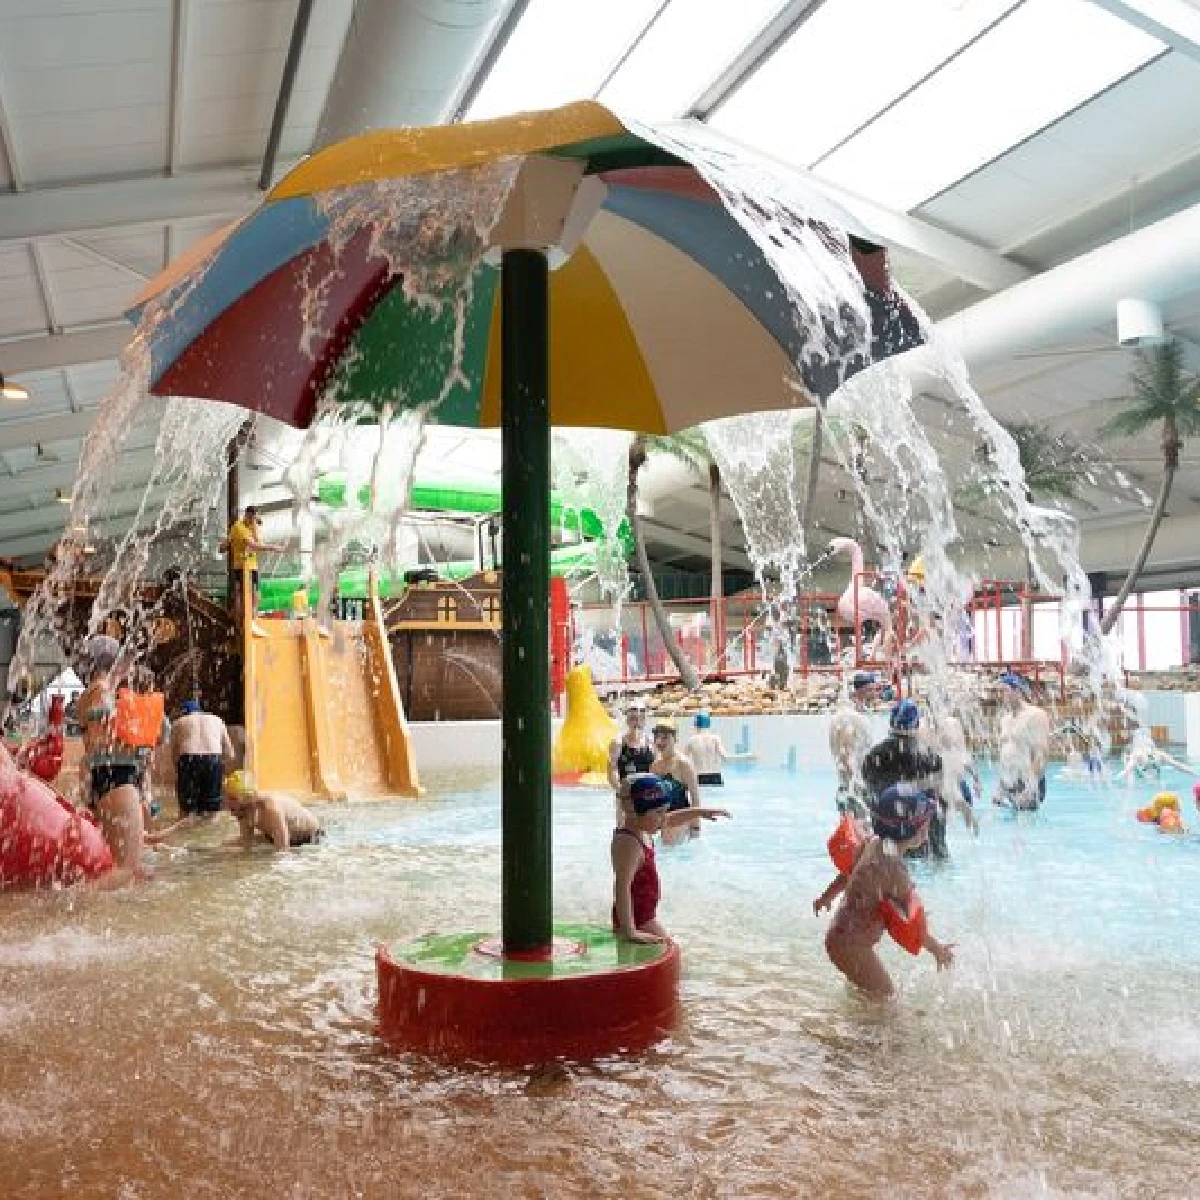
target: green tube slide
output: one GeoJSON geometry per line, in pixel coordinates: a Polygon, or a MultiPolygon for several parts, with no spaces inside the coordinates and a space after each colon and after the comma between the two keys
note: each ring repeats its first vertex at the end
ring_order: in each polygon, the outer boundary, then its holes
{"type": "MultiPolygon", "coordinates": [[[[263,578],[260,583],[260,610],[266,612],[290,611],[295,593],[307,588],[309,606],[315,608],[319,599],[317,581],[311,580],[306,584],[299,576],[263,578]]],[[[559,548],[551,551],[551,573],[557,575],[580,573],[595,569],[597,554],[590,543],[559,548]]],[[[367,595],[368,571],[366,567],[350,567],[338,575],[338,595],[344,599],[365,599],[367,595]]],[[[420,568],[434,570],[439,578],[451,580],[461,579],[477,572],[472,561],[463,560],[432,564],[419,564],[420,568]]],[[[387,573],[380,576],[379,589],[381,598],[386,599],[402,594],[406,586],[402,571],[398,574],[387,573]]]]}
{"type": "MultiPolygon", "coordinates": [[[[478,515],[500,512],[502,496],[497,488],[483,485],[462,483],[416,483],[411,488],[409,507],[414,512],[436,511],[478,515]]],[[[557,494],[551,492],[551,525],[593,540],[603,536],[603,524],[592,509],[565,508],[557,494]]],[[[331,508],[347,507],[347,483],[344,475],[330,474],[318,477],[315,500],[331,508]]],[[[370,505],[370,486],[365,484],[357,488],[356,499],[359,506],[365,508],[370,505]]],[[[627,521],[622,520],[617,535],[628,550],[633,549],[627,521]]]]}

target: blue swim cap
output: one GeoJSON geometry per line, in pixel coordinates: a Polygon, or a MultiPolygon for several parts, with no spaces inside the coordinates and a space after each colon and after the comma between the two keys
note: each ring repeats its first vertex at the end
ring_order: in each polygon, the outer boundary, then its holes
{"type": "Polygon", "coordinates": [[[701,729],[709,728],[711,724],[711,716],[707,710],[699,710],[694,717],[694,724],[696,728],[701,729]]]}
{"type": "Polygon", "coordinates": [[[851,677],[851,686],[853,690],[857,690],[874,685],[878,680],[877,676],[874,672],[858,671],[851,677]]]}
{"type": "Polygon", "coordinates": [[[890,717],[889,724],[892,731],[898,733],[911,733],[919,727],[920,721],[920,712],[917,703],[911,699],[902,699],[894,708],[890,717]]]}
{"type": "Polygon", "coordinates": [[[1031,693],[1031,689],[1029,682],[1024,676],[1012,671],[1006,671],[997,678],[997,683],[1014,689],[1027,696],[1031,693]]]}
{"type": "Polygon", "coordinates": [[[182,715],[190,715],[202,711],[200,703],[194,699],[188,699],[183,702],[181,706],[181,711],[182,715]]]}
{"type": "Polygon", "coordinates": [[[640,773],[629,776],[628,783],[630,800],[635,812],[640,815],[668,806],[668,802],[662,780],[659,776],[649,773],[640,773]]]}
{"type": "Polygon", "coordinates": [[[870,799],[868,803],[873,829],[878,836],[897,841],[904,841],[914,836],[931,819],[937,804],[931,793],[915,790],[912,784],[897,784],[886,789],[879,795],[870,799]]]}

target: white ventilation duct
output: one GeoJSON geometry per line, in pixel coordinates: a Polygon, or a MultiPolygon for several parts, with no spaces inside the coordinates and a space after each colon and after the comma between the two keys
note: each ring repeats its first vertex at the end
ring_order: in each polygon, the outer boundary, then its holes
{"type": "MultiPolygon", "coordinates": [[[[1014,354],[1061,344],[1086,333],[1113,325],[1119,301],[1136,296],[1143,306],[1153,307],[1200,288],[1200,205],[1195,205],[1011,287],[937,323],[938,333],[975,369],[1009,359],[1014,354]]],[[[1142,321],[1147,318],[1147,307],[1140,308],[1142,321]]]]}
{"type": "Polygon", "coordinates": [[[499,20],[507,14],[512,0],[357,0],[314,145],[318,148],[373,128],[432,125],[444,120],[458,95],[464,75],[486,49],[499,20]]]}

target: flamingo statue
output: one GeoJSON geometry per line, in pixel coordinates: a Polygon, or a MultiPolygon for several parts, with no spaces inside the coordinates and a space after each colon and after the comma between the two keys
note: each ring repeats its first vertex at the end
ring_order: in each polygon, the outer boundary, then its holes
{"type": "Polygon", "coordinates": [[[848,583],[838,600],[835,609],[837,616],[854,628],[856,633],[860,633],[863,622],[869,620],[878,622],[881,628],[881,637],[874,646],[875,650],[892,645],[893,625],[891,611],[887,601],[879,591],[862,582],[860,578],[864,569],[864,557],[860,545],[852,538],[836,537],[829,542],[826,551],[827,555],[848,554],[851,561],[851,571],[848,583]]]}

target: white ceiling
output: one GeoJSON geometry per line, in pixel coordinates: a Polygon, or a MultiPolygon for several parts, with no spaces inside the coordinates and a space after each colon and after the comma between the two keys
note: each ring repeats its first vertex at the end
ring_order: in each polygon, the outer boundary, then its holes
{"type": "MultiPolygon", "coordinates": [[[[298,14],[311,8],[270,176],[322,142],[370,123],[415,123],[553,104],[591,94],[634,116],[691,116],[809,171],[821,185],[849,190],[890,248],[896,274],[937,319],[1200,202],[1200,5],[1191,0],[903,0],[623,0],[619,6],[542,0],[46,0],[0,0],[0,371],[28,385],[32,399],[0,408],[0,555],[41,557],[66,517],[55,490],[70,489],[79,450],[129,331],[121,315],[144,281],[196,240],[253,205],[298,14]]],[[[981,370],[975,381],[993,412],[1048,421],[1080,438],[1090,438],[1124,387],[1130,356],[1115,346],[1115,319],[981,370]]],[[[695,562],[708,535],[703,491],[682,477],[657,490],[653,550],[664,561],[695,562]]],[[[1106,531],[1138,527],[1142,508],[1101,488],[1083,517],[1089,566],[1118,567],[1127,541],[1106,531]]],[[[1196,522],[1196,537],[1165,539],[1172,569],[1185,575],[1200,566],[1200,447],[1188,447],[1170,523],[1196,522]]],[[[1199,277],[1163,303],[1169,328],[1200,355],[1199,277]]],[[[1113,452],[1152,489],[1156,481],[1156,443],[1152,436],[1113,452]]],[[[438,460],[470,470],[479,452],[439,444],[438,460]]],[[[149,464],[144,442],[133,441],[125,471],[132,486],[149,464]]],[[[831,463],[824,524],[838,524],[837,468],[831,463]]]]}

